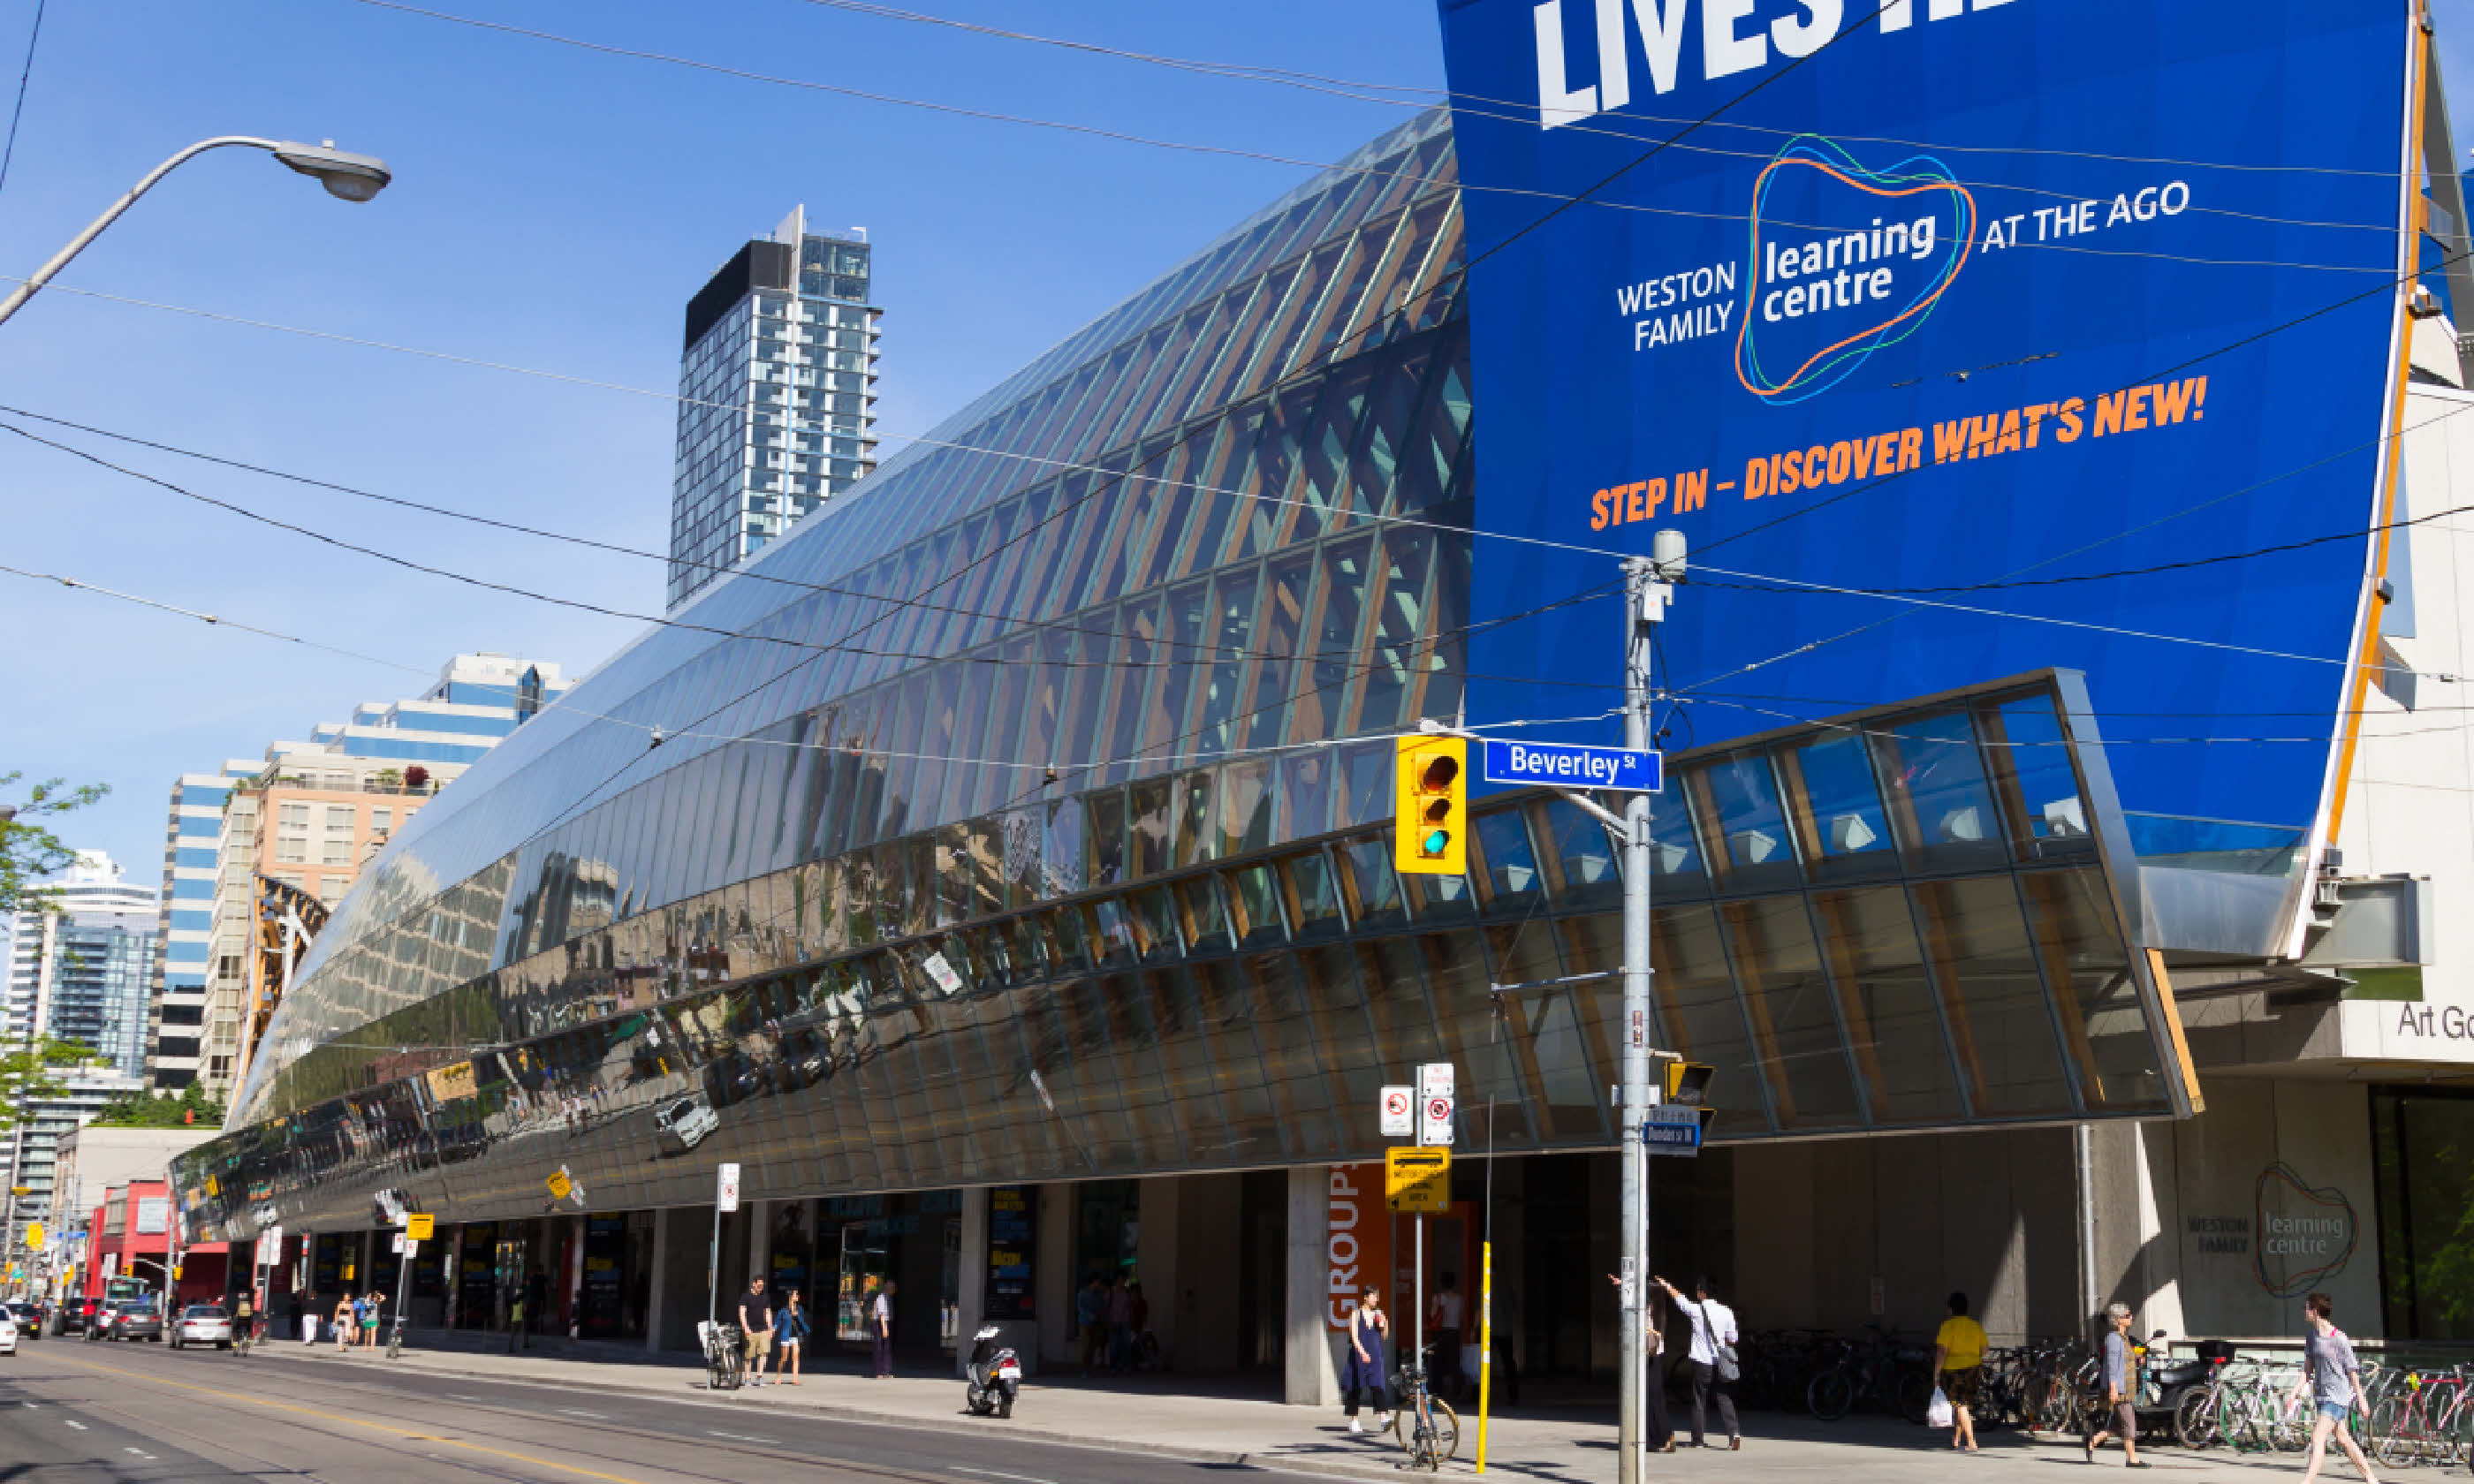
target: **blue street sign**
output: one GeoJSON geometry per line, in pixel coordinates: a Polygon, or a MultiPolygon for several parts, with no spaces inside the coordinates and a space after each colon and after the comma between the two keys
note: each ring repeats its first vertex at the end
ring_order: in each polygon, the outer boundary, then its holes
{"type": "Polygon", "coordinates": [[[1661,1105],[1650,1110],[1641,1126],[1642,1143],[1647,1154],[1688,1158],[1697,1157],[1701,1147],[1701,1121],[1699,1109],[1678,1105],[1661,1105]]]}
{"type": "Polygon", "coordinates": [[[1617,749],[1562,744],[1485,739],[1483,751],[1482,777],[1488,782],[1605,788],[1654,793],[1661,791],[1662,779],[1662,754],[1657,752],[1634,752],[1617,749]]]}

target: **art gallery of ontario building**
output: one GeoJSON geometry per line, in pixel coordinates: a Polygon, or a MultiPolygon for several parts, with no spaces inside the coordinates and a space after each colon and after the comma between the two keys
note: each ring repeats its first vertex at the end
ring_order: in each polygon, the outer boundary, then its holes
{"type": "MultiPolygon", "coordinates": [[[[341,905],[280,1005],[223,1137],[178,1166],[189,1238],[271,1243],[272,1294],[406,1285],[414,1325],[502,1329],[518,1295],[558,1335],[692,1351],[716,1225],[721,1295],[763,1274],[859,1335],[857,1301],[880,1276],[901,1280],[897,1347],[926,1363],[992,1318],[1051,1367],[1078,1354],[1074,1291],[1095,1272],[1138,1278],[1166,1363],[1181,1374],[1249,1373],[1298,1402],[1333,1396],[1332,1340],[1359,1283],[1410,1282],[1406,1220],[1383,1212],[1377,1089],[1448,1061],[1459,1089],[1451,1209],[1427,1220],[1428,1275],[1470,1285],[1491,1237],[1498,1346],[1531,1377],[1608,1378],[1614,1367],[1619,855],[1589,815],[1540,788],[1480,794],[1465,876],[1396,874],[1390,841],[1394,735],[1467,715],[1474,634],[1531,617],[1473,611],[1489,541],[1473,467],[1486,407],[1473,378],[1463,215],[1450,118],[1421,115],[1261,209],[916,443],[632,643],[491,753],[402,830],[341,905]],[[380,1210],[392,1202],[436,1220],[403,1276],[380,1210]],[[716,1221],[722,1165],[739,1166],[740,1202],[716,1221]]],[[[2464,947],[2427,902],[2472,888],[2462,758],[2409,757],[2366,726],[2341,829],[2188,818],[2124,806],[2107,730],[2083,672],[2053,664],[1880,704],[1661,710],[1668,773],[1656,806],[1656,1043],[1713,1067],[1709,1147],[1656,1168],[1653,1265],[1710,1276],[1748,1327],[1929,1328],[1960,1287],[1998,1339],[2074,1334],[2117,1297],[2177,1335],[2289,1331],[2299,1281],[2338,1292],[2360,1336],[2445,1337],[2458,1323],[2414,1285],[2474,1189],[2461,1164],[2401,1188],[2399,1161],[2474,1131],[2464,947]],[[2460,793],[2379,792],[2406,777],[2460,793]]],[[[1533,595],[1600,615],[1606,687],[1539,690],[1523,735],[1611,743],[1620,624],[1606,586],[1533,595]]],[[[2458,668],[2452,532],[2413,529],[2421,671],[2458,668]]],[[[2470,435],[2438,426],[2413,435],[2416,514],[2453,503],[2446,456],[2470,435]]],[[[2413,375],[2414,412],[2465,403],[2451,344],[2413,375]]],[[[1724,593],[1687,581],[1673,623],[1709,618],[1724,593]]],[[[2371,688],[2372,722],[2413,733],[2410,704],[2371,688]]]]}

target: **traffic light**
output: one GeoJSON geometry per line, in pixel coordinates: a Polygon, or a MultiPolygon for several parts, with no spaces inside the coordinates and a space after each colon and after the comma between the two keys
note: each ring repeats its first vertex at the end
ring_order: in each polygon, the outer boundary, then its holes
{"type": "Polygon", "coordinates": [[[1397,740],[1395,754],[1395,866],[1402,873],[1458,874],[1466,872],[1466,834],[1467,804],[1467,748],[1465,740],[1457,736],[1420,735],[1397,740]]]}
{"type": "Polygon", "coordinates": [[[1707,1090],[1713,1072],[1712,1065],[1678,1060],[1663,1063],[1664,1101],[1669,1104],[1698,1108],[1707,1106],[1707,1090]]]}

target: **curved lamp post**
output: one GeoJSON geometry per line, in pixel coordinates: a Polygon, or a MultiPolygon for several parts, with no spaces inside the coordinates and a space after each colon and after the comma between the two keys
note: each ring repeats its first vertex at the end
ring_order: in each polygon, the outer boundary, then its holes
{"type": "Polygon", "coordinates": [[[221,147],[243,146],[266,150],[291,170],[318,179],[329,194],[349,203],[371,201],[391,180],[391,173],[379,158],[335,150],[330,140],[316,146],[233,134],[209,138],[188,146],[155,168],[36,272],[0,301],[0,324],[4,323],[117,218],[172,170],[200,154],[221,147]]]}

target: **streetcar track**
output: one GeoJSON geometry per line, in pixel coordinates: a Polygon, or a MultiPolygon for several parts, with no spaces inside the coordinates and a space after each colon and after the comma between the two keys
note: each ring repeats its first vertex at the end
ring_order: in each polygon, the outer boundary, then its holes
{"type": "MultiPolygon", "coordinates": [[[[547,1427],[578,1428],[589,1432],[628,1436],[703,1452],[727,1452],[773,1462],[830,1468],[904,1484],[953,1484],[952,1473],[928,1473],[809,1451],[791,1451],[789,1444],[762,1448],[712,1434],[700,1439],[623,1424],[593,1424],[509,1406],[481,1402],[463,1402],[464,1409],[547,1427]]],[[[593,1463],[637,1468],[646,1467],[643,1459],[575,1448],[566,1444],[509,1437],[497,1441],[555,1448],[593,1463]]],[[[424,1456],[479,1475],[522,1484],[537,1484],[537,1480],[466,1461],[424,1452],[424,1456]]],[[[366,1380],[337,1385],[384,1398],[395,1406],[430,1399],[366,1380]]],[[[664,1474],[712,1484],[744,1484],[744,1474],[722,1474],[655,1464],[664,1474]]],[[[285,1418],[286,1425],[367,1448],[372,1442],[342,1431],[285,1418]]],[[[442,1429],[425,1420],[372,1410],[372,1419],[390,1425],[442,1429]]],[[[152,1383],[158,1378],[140,1371],[116,1371],[131,1379],[152,1383]]],[[[399,1437],[398,1443],[455,1440],[416,1437],[399,1437]]],[[[315,1475],[286,1469],[297,1477],[315,1480],[315,1475]]],[[[159,1383],[174,1386],[191,1384],[166,1379],[159,1383]]],[[[334,1480],[316,1479],[316,1484],[341,1484],[334,1480]]],[[[258,1460],[282,1469],[273,1460],[258,1460]]]]}

